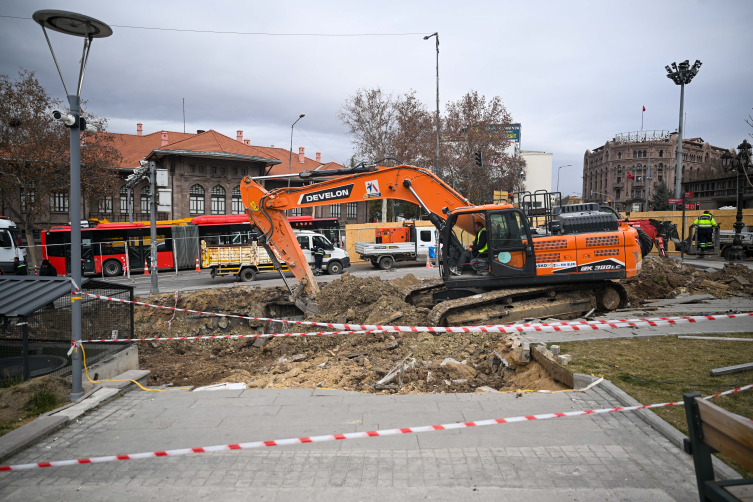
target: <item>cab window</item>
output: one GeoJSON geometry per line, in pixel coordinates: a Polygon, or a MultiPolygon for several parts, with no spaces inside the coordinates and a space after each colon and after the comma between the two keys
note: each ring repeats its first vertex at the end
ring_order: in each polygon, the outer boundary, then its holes
{"type": "Polygon", "coordinates": [[[314,246],[323,248],[323,249],[327,250],[331,250],[335,249],[331,242],[324,237],[316,235],[312,237],[313,239],[314,246]]]}
{"type": "Polygon", "coordinates": [[[421,242],[431,242],[431,231],[429,230],[422,230],[420,233],[420,238],[421,242]]]}
{"type": "Polygon", "coordinates": [[[523,224],[521,216],[517,211],[509,211],[507,212],[491,214],[490,245],[494,248],[519,247],[524,245],[525,232],[522,230],[523,224]]]}
{"type": "Polygon", "coordinates": [[[299,236],[297,239],[302,250],[309,250],[310,248],[310,244],[308,236],[299,236]]]}

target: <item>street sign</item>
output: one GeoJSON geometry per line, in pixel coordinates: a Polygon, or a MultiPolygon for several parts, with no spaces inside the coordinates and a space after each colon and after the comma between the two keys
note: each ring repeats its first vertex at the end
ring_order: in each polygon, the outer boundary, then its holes
{"type": "Polygon", "coordinates": [[[688,210],[694,210],[696,209],[695,205],[696,207],[695,203],[686,203],[685,205],[685,209],[688,210]]]}
{"type": "Polygon", "coordinates": [[[681,205],[683,202],[683,200],[679,198],[672,198],[668,199],[668,204],[673,205],[681,205]]]}
{"type": "Polygon", "coordinates": [[[693,192],[685,192],[685,198],[692,198],[693,196],[693,192]]]}

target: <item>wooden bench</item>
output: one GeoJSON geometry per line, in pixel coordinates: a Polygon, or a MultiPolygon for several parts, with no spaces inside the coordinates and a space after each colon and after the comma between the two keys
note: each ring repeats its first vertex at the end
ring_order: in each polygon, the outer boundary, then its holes
{"type": "Polygon", "coordinates": [[[748,470],[753,471],[753,421],[727,411],[701,398],[698,392],[683,394],[689,434],[689,438],[685,440],[685,451],[693,456],[699,494],[701,502],[712,501],[753,501],[753,478],[724,481],[715,481],[711,453],[721,453],[742,465],[748,470]]]}

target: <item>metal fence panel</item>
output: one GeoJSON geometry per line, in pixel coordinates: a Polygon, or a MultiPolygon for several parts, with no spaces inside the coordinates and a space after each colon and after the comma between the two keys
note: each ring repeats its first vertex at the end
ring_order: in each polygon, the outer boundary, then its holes
{"type": "MultiPolygon", "coordinates": [[[[71,369],[71,359],[66,355],[70,347],[71,331],[71,298],[70,293],[58,298],[27,316],[12,317],[0,316],[0,386],[5,386],[18,381],[45,375],[68,376],[71,369]]],[[[82,296],[82,340],[133,338],[134,326],[133,304],[108,301],[82,296]]],[[[133,289],[126,286],[89,280],[82,285],[82,290],[94,294],[133,301],[133,289]]],[[[86,346],[88,367],[104,357],[125,349],[131,343],[126,342],[86,346]]]]}

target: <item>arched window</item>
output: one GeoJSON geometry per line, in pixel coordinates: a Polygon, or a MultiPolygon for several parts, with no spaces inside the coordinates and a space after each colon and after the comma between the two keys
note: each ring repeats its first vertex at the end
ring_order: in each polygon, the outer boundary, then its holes
{"type": "Polygon", "coordinates": [[[663,163],[659,163],[658,168],[659,171],[663,170],[663,163]]]}
{"type": "Polygon", "coordinates": [[[151,200],[150,195],[150,186],[146,185],[140,190],[141,209],[141,213],[149,213],[151,200]]]}
{"type": "Polygon", "coordinates": [[[243,214],[243,207],[241,195],[239,186],[237,186],[232,189],[232,193],[231,210],[232,214],[243,214]]]}
{"type": "Polygon", "coordinates": [[[642,169],[642,164],[638,163],[636,167],[636,171],[641,171],[642,169]]]}
{"type": "Polygon", "coordinates": [[[225,214],[225,199],[226,191],[221,185],[217,185],[212,188],[211,193],[211,214],[218,215],[225,214]]]}
{"type": "Polygon", "coordinates": [[[638,154],[637,156],[638,152],[637,151],[633,151],[633,157],[636,158],[637,158],[638,154]]]}
{"type": "Polygon", "coordinates": [[[663,150],[660,150],[659,153],[659,157],[663,157],[663,150]]]}
{"type": "Polygon", "coordinates": [[[201,185],[197,184],[191,187],[189,191],[189,206],[190,214],[204,214],[205,210],[205,190],[201,185]]]}
{"type": "Polygon", "coordinates": [[[622,152],[618,152],[618,159],[622,159],[622,152]]]}
{"type": "Polygon", "coordinates": [[[644,150],[642,155],[644,158],[647,157],[647,152],[648,151],[644,150]]]}

